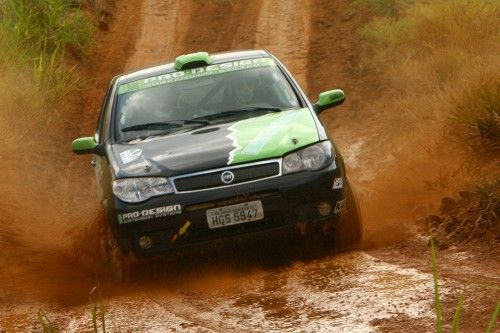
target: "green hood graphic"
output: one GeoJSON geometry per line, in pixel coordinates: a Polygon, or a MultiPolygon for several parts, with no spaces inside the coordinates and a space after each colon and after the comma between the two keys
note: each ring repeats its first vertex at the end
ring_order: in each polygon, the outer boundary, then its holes
{"type": "Polygon", "coordinates": [[[314,120],[308,109],[303,109],[291,110],[268,114],[263,116],[247,119],[237,122],[227,129],[231,132],[227,137],[232,140],[234,149],[229,153],[228,165],[281,156],[288,152],[319,141],[319,137],[314,120]]]}

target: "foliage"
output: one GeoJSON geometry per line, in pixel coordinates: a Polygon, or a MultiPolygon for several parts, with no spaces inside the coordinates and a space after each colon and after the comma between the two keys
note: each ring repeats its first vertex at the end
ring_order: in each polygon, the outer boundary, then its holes
{"type": "Polygon", "coordinates": [[[93,42],[93,26],[91,20],[84,11],[74,5],[74,1],[64,0],[5,0],[0,2],[0,70],[16,73],[23,76],[23,80],[34,82],[33,89],[41,91],[47,101],[54,103],[70,91],[74,83],[71,76],[75,67],[67,64],[68,55],[78,59],[88,54],[93,42]]]}
{"type": "Polygon", "coordinates": [[[3,37],[10,48],[17,51],[23,51],[29,56],[37,55],[41,53],[51,54],[57,51],[62,52],[67,48],[77,55],[84,55],[91,44],[93,27],[85,12],[71,7],[73,2],[66,0],[5,0],[1,5],[1,15],[2,19],[1,28],[3,37]]]}
{"type": "Polygon", "coordinates": [[[465,141],[470,143],[486,152],[500,152],[500,75],[496,77],[491,76],[485,79],[479,79],[472,82],[470,86],[465,86],[461,91],[460,95],[457,94],[451,101],[451,117],[452,122],[459,130],[456,134],[465,141]]]}
{"type": "Polygon", "coordinates": [[[373,14],[381,16],[395,16],[414,3],[414,0],[356,0],[351,3],[355,7],[365,7],[369,9],[373,14]]]}
{"type": "Polygon", "coordinates": [[[359,0],[354,2],[367,5],[371,8],[379,7],[378,13],[384,15],[376,18],[362,28],[361,33],[369,50],[363,61],[363,67],[381,75],[387,82],[387,86],[395,91],[394,110],[398,107],[405,110],[402,115],[415,127],[424,120],[444,124],[449,133],[470,152],[500,154],[500,2],[493,0],[433,0],[416,2],[401,0],[387,1],[359,0]],[[379,8],[390,8],[383,11],[379,8]]]}

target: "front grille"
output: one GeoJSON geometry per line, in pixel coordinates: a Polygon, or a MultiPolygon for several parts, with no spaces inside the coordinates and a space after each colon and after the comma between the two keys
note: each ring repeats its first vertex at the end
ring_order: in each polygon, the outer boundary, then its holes
{"type": "Polygon", "coordinates": [[[229,185],[222,181],[221,177],[223,173],[229,170],[233,173],[234,177],[233,181],[229,184],[237,184],[260,179],[279,175],[280,167],[278,162],[267,163],[249,166],[222,170],[196,175],[178,178],[173,181],[178,192],[206,189],[229,185]]]}

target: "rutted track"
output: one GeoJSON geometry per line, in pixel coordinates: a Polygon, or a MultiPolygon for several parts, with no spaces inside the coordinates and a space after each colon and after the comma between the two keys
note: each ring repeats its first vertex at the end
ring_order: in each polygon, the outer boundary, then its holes
{"type": "MultiPolygon", "coordinates": [[[[178,263],[158,276],[115,287],[104,285],[107,327],[116,332],[128,331],[163,332],[179,331],[194,332],[298,331],[315,332],[433,331],[432,297],[433,287],[429,261],[430,256],[425,239],[414,237],[400,245],[387,248],[347,253],[310,261],[292,260],[280,253],[272,264],[234,253],[227,254],[231,259],[197,262],[178,263]],[[232,260],[242,261],[235,265],[232,260]]],[[[333,6],[330,1],[206,1],[142,0],[140,8],[141,16],[133,53],[114,54],[112,58],[104,61],[125,63],[124,71],[169,60],[180,54],[201,50],[210,52],[261,47],[281,58],[313,100],[319,91],[340,87],[348,91],[348,101],[342,109],[324,117],[350,168],[351,180],[361,193],[368,239],[384,243],[388,232],[394,234],[389,239],[399,238],[402,224],[408,225],[408,216],[393,216],[386,234],[379,232],[384,221],[374,219],[370,212],[375,178],[378,168],[383,169],[385,158],[373,165],[383,141],[376,138],[383,125],[377,117],[372,117],[362,97],[374,97],[370,81],[361,86],[352,69],[357,50],[356,30],[363,18],[349,14],[348,1],[340,1],[333,6]]],[[[24,331],[36,326],[35,314],[39,307],[44,307],[54,321],[66,332],[92,331],[88,305],[68,305],[63,302],[21,300],[15,298],[0,299],[0,331],[24,331]]],[[[467,261],[467,254],[461,254],[443,264],[445,274],[441,291],[446,295],[454,295],[479,278],[473,272],[485,268],[480,262],[474,265],[467,261]],[[472,265],[472,271],[463,273],[454,267],[463,264],[472,265]]],[[[486,322],[484,315],[500,296],[497,288],[481,299],[482,307],[463,326],[469,331],[484,331],[483,327],[476,327],[476,320],[486,322]]],[[[500,271],[497,263],[480,277],[481,282],[498,287],[500,271]]],[[[122,14],[111,24],[110,35],[119,34],[118,27],[126,22],[130,28],[130,16],[122,14]]],[[[98,86],[83,99],[88,101],[99,99],[107,77],[100,77],[98,86]]],[[[74,298],[85,299],[87,289],[74,298]]],[[[469,309],[480,306],[470,300],[469,309]]],[[[86,119],[95,119],[97,114],[87,114],[86,119]]]]}

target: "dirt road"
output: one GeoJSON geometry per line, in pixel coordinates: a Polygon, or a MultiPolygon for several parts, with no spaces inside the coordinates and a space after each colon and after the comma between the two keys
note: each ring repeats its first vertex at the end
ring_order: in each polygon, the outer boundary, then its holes
{"type": "MultiPolygon", "coordinates": [[[[226,253],[214,257],[206,256],[196,261],[182,261],[165,268],[159,263],[136,281],[117,286],[106,282],[101,287],[106,308],[106,325],[114,332],[296,332],[428,332],[434,331],[433,284],[427,238],[417,234],[411,221],[425,213],[423,197],[432,205],[432,198],[411,191],[419,179],[406,179],[408,170],[395,171],[393,154],[380,152],[400,149],[401,144],[391,144],[390,115],[377,104],[376,78],[362,76],[355,68],[360,46],[357,30],[366,18],[352,12],[348,1],[242,1],[199,1],[143,0],[134,6],[118,0],[108,33],[100,37],[100,47],[84,75],[93,80],[80,104],[90,109],[80,130],[91,132],[106,81],[117,72],[171,60],[179,54],[202,50],[212,52],[236,49],[257,48],[267,49],[283,61],[312,99],[321,91],[339,87],[347,91],[348,99],[344,106],[322,117],[345,158],[351,180],[359,194],[365,223],[365,250],[327,256],[314,260],[305,260],[288,253],[278,253],[272,246],[265,252],[246,248],[243,253],[226,253]]],[[[473,254],[464,249],[451,249],[440,252],[445,323],[451,323],[453,307],[459,295],[465,290],[464,316],[460,327],[465,332],[483,332],[496,303],[500,298],[500,265],[486,254],[473,254]]],[[[95,281],[84,268],[82,282],[68,277],[66,269],[49,288],[59,297],[21,295],[12,292],[0,295],[0,332],[39,331],[35,312],[41,307],[60,329],[70,332],[93,331],[87,296],[95,281]],[[78,285],[61,295],[57,285],[78,285]]],[[[78,176],[91,179],[91,170],[81,160],[73,162],[72,167],[83,167],[78,176]]]]}

